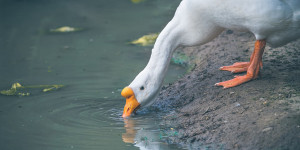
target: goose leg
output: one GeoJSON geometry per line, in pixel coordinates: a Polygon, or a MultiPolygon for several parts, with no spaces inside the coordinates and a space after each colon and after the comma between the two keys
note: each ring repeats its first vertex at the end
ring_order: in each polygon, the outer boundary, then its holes
{"type": "MultiPolygon", "coordinates": [[[[251,56],[250,58],[250,62],[237,62],[230,66],[225,66],[218,68],[221,70],[225,71],[229,71],[233,73],[238,73],[245,72],[247,71],[249,66],[252,61],[255,54],[255,51],[254,51],[251,56]]],[[[262,68],[263,67],[262,62],[261,60],[260,62],[260,68],[262,68]]]]}
{"type": "Polygon", "coordinates": [[[235,78],[231,80],[226,81],[217,83],[214,85],[219,86],[223,86],[224,88],[228,88],[236,86],[249,81],[253,79],[257,78],[259,71],[260,67],[262,67],[262,57],[266,43],[266,41],[264,40],[257,40],[255,43],[255,47],[249,62],[240,62],[236,63],[231,66],[226,66],[219,68],[222,70],[230,71],[235,73],[240,72],[247,71],[247,74],[242,76],[235,76],[235,78]]]}

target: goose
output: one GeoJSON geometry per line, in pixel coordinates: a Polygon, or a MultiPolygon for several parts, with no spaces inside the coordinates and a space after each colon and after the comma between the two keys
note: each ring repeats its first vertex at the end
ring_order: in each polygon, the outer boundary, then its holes
{"type": "Polygon", "coordinates": [[[180,46],[192,46],[205,44],[213,39],[226,29],[248,32],[252,33],[256,39],[253,52],[249,62],[237,62],[230,66],[221,67],[220,70],[230,71],[234,73],[247,72],[242,76],[237,76],[230,80],[216,83],[216,86],[223,86],[223,88],[231,88],[254,79],[258,77],[259,70],[262,66],[262,57],[266,44],[271,47],[278,47],[286,44],[300,37],[300,0],[183,0],[178,7],[173,18],[171,20],[160,33],[153,47],[149,62],[146,66],[135,78],[129,85],[122,90],[121,94],[126,100],[122,117],[128,117],[139,108],[151,105],[155,97],[158,93],[161,87],[174,50],[180,46]]]}

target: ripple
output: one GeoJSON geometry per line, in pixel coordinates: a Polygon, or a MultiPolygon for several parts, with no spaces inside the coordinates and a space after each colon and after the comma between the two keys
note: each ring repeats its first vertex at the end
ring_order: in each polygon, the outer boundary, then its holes
{"type": "Polygon", "coordinates": [[[108,110],[107,109],[110,104],[98,99],[84,99],[71,103],[70,104],[65,102],[66,103],[61,104],[61,106],[54,109],[52,111],[49,115],[51,119],[51,122],[57,125],[62,127],[62,130],[67,127],[70,128],[74,128],[75,131],[79,128],[83,128],[91,130],[99,130],[99,128],[107,127],[111,127],[112,122],[115,121],[121,122],[121,121],[118,116],[120,112],[116,111],[116,109],[112,109],[108,110]]]}
{"type": "Polygon", "coordinates": [[[68,95],[67,97],[61,97],[50,95],[46,98],[42,96],[37,96],[33,98],[20,101],[19,105],[23,105],[22,109],[16,108],[19,112],[15,115],[25,112],[17,119],[19,123],[15,124],[16,121],[12,122],[14,131],[6,129],[7,135],[17,132],[19,138],[31,139],[30,142],[36,147],[48,147],[54,149],[63,149],[73,147],[83,149],[96,149],[104,145],[107,145],[104,147],[110,147],[109,143],[112,143],[116,138],[120,138],[120,134],[124,131],[124,123],[121,117],[121,111],[116,99],[106,99],[82,98],[75,96],[68,95]],[[102,141],[108,141],[103,143],[102,141]]]}

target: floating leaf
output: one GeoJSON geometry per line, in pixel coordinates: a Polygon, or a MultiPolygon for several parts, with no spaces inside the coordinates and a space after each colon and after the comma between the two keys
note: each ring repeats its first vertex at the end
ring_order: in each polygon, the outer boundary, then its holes
{"type": "Polygon", "coordinates": [[[16,89],[10,88],[12,89],[6,90],[4,90],[0,91],[0,92],[2,95],[6,95],[11,96],[12,95],[16,95],[16,89]]]}
{"type": "Polygon", "coordinates": [[[7,90],[4,90],[0,91],[0,94],[10,96],[28,96],[31,94],[28,92],[23,92],[25,88],[26,89],[39,89],[43,88],[43,90],[41,91],[46,92],[56,90],[64,86],[65,85],[37,85],[23,86],[19,83],[16,83],[12,84],[12,85],[11,89],[7,90]]]}
{"type": "Polygon", "coordinates": [[[12,85],[11,89],[7,90],[4,90],[0,91],[0,92],[2,95],[6,95],[10,96],[13,95],[17,95],[17,88],[19,88],[23,86],[19,83],[16,83],[12,84],[12,85]]]}
{"type": "Polygon", "coordinates": [[[64,86],[65,85],[51,85],[52,87],[47,88],[43,89],[43,92],[46,92],[56,90],[64,86]]]}
{"type": "Polygon", "coordinates": [[[131,0],[131,2],[136,4],[139,3],[146,1],[144,0],[131,0]]]}
{"type": "Polygon", "coordinates": [[[14,89],[22,87],[23,86],[19,83],[14,83],[11,88],[14,89]]]}
{"type": "Polygon", "coordinates": [[[154,44],[159,34],[160,33],[150,33],[152,34],[145,35],[136,40],[135,40],[129,43],[132,44],[144,46],[146,46],[154,44]]]}
{"type": "Polygon", "coordinates": [[[82,30],[81,28],[77,28],[66,26],[62,26],[64,27],[60,27],[55,29],[50,29],[50,32],[64,33],[69,32],[74,32],[82,30]]]}

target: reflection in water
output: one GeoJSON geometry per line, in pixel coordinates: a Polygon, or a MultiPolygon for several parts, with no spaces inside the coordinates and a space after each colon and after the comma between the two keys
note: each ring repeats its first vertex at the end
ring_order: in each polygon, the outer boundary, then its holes
{"type": "Polygon", "coordinates": [[[136,130],[134,128],[135,124],[134,126],[135,121],[127,118],[125,119],[124,120],[125,125],[124,126],[126,130],[126,133],[123,133],[122,136],[122,140],[126,143],[130,143],[134,144],[135,143],[134,138],[135,140],[136,130]]]}
{"type": "Polygon", "coordinates": [[[125,143],[131,143],[142,150],[156,149],[160,149],[160,145],[163,144],[163,143],[159,141],[159,130],[158,132],[152,131],[148,128],[152,125],[138,125],[138,121],[135,120],[131,118],[128,118],[123,120],[125,124],[124,126],[127,132],[122,134],[122,138],[125,143]]]}
{"type": "Polygon", "coordinates": [[[128,118],[124,119],[124,125],[126,132],[122,134],[122,138],[123,142],[133,144],[141,150],[151,150],[166,149],[170,149],[174,150],[175,149],[179,149],[179,148],[168,144],[162,141],[162,132],[159,128],[158,120],[151,117],[151,118],[143,116],[139,116],[139,118],[128,118]]]}

